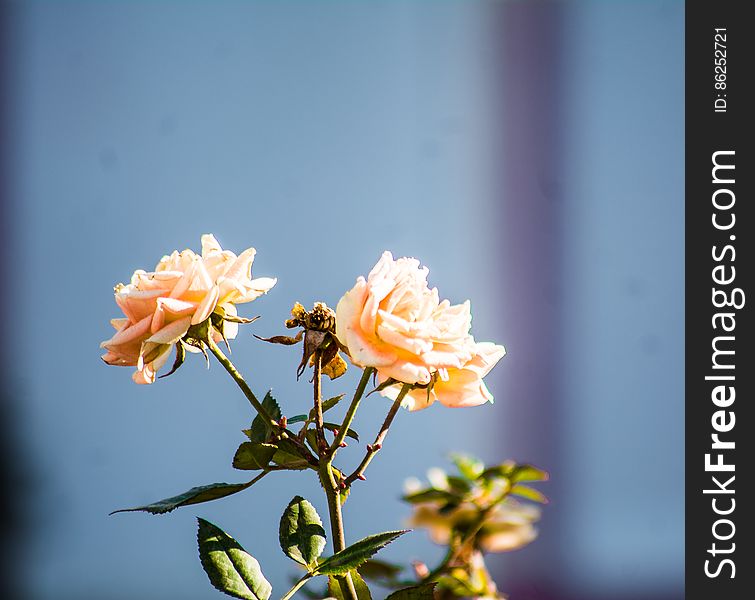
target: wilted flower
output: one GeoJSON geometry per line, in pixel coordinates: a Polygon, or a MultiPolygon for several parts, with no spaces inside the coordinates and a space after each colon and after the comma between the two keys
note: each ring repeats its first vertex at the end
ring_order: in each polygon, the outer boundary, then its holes
{"type": "MultiPolygon", "coordinates": [[[[405,397],[403,404],[411,410],[425,408],[437,400],[449,407],[473,406],[494,400],[482,379],[505,354],[505,347],[490,343],[476,343],[470,332],[471,323],[470,302],[452,306],[448,300],[440,301],[437,289],[427,287],[428,269],[412,258],[394,259],[390,252],[385,252],[366,279],[359,276],[354,287],[341,298],[336,309],[336,333],[341,344],[347,347],[352,360],[358,366],[376,368],[379,383],[401,382],[416,385],[405,397]]],[[[388,385],[380,389],[383,395],[395,399],[400,387],[388,385]]]]}
{"type": "Polygon", "coordinates": [[[308,364],[313,365],[316,351],[320,352],[322,373],[335,380],[346,372],[347,364],[339,355],[340,348],[335,333],[335,312],[323,302],[315,302],[313,309],[309,312],[297,301],[291,311],[291,319],[286,320],[285,324],[288,329],[301,328],[295,337],[279,335],[267,338],[256,336],[260,340],[272,343],[286,345],[293,345],[304,340],[302,358],[297,369],[297,378],[302,374],[308,364]]]}
{"type": "MultiPolygon", "coordinates": [[[[126,317],[110,321],[117,331],[113,337],[100,345],[108,351],[102,358],[109,365],[136,366],[137,370],[133,376],[135,383],[154,383],[156,372],[166,363],[171,348],[186,335],[190,327],[202,323],[215,313],[223,328],[213,334],[217,341],[236,338],[239,322],[245,321],[237,317],[236,304],[252,301],[272,288],[277,281],[272,278],[251,279],[251,269],[256,250],[252,247],[238,255],[222,249],[212,234],[202,235],[202,255],[197,255],[192,250],[176,251],[160,260],[153,272],[135,271],[128,285],[118,284],[115,288],[115,300],[126,317]]],[[[181,344],[181,350],[198,351],[191,346],[181,344]]]]}

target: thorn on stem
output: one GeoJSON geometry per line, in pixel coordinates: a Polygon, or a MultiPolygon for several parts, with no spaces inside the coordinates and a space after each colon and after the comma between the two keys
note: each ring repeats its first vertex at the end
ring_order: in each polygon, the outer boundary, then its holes
{"type": "Polygon", "coordinates": [[[284,429],[287,427],[287,422],[288,424],[287,418],[286,416],[282,416],[278,422],[279,426],[284,429]]]}
{"type": "Polygon", "coordinates": [[[358,479],[365,482],[366,478],[363,474],[359,473],[357,476],[358,479]]]}
{"type": "Polygon", "coordinates": [[[374,444],[372,447],[375,452],[379,451],[382,447],[382,444],[380,443],[374,444]]]}
{"type": "Polygon", "coordinates": [[[339,446],[340,447],[342,448],[347,447],[348,444],[344,441],[342,441],[339,446]]]}
{"type": "Polygon", "coordinates": [[[429,575],[429,570],[426,564],[420,561],[412,561],[412,566],[414,570],[417,577],[423,579],[429,575]]]}

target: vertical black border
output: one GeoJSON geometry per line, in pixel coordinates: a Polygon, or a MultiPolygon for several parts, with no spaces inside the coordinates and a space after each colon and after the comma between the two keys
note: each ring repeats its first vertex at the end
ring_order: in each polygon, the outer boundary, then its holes
{"type": "Polygon", "coordinates": [[[4,289],[0,296],[0,312],[11,331],[0,346],[0,491],[0,529],[3,533],[0,543],[0,598],[12,600],[22,597],[18,573],[26,548],[25,528],[27,520],[23,496],[28,487],[24,469],[25,463],[19,437],[16,432],[18,398],[15,393],[16,375],[13,366],[17,359],[13,354],[13,339],[18,333],[21,319],[10,298],[17,297],[11,264],[14,253],[14,203],[11,186],[13,149],[11,142],[11,120],[13,93],[13,46],[11,38],[16,20],[17,5],[0,0],[0,282],[4,289]]]}
{"type": "MultiPolygon", "coordinates": [[[[706,599],[746,600],[753,597],[755,570],[752,566],[752,520],[753,500],[746,488],[752,489],[753,439],[753,345],[755,338],[752,315],[755,293],[753,283],[753,244],[755,221],[752,210],[754,169],[751,113],[755,108],[752,91],[752,30],[745,9],[748,3],[734,0],[697,1],[686,4],[686,354],[686,595],[689,600],[706,599]],[[704,379],[707,375],[733,375],[736,398],[722,418],[735,420],[733,430],[719,434],[721,440],[735,441],[735,449],[724,451],[723,461],[734,466],[736,471],[706,472],[706,453],[715,464],[719,450],[711,450],[714,414],[722,408],[711,402],[713,388],[721,383],[704,379]],[[721,213],[720,222],[728,224],[731,214],[736,214],[736,224],[728,231],[717,230],[713,225],[713,194],[724,187],[736,196],[733,207],[721,213]],[[715,28],[726,29],[726,87],[716,88],[715,51],[715,28]],[[716,151],[735,151],[725,159],[734,160],[733,183],[714,183],[712,157],[716,151]],[[735,336],[724,342],[736,353],[727,357],[734,369],[712,369],[713,338],[723,335],[735,336]],[[714,307],[713,288],[729,293],[740,287],[746,296],[746,304],[740,309],[714,307]],[[714,327],[714,314],[725,311],[735,312],[736,329],[730,333],[714,327]],[[715,540],[713,530],[717,519],[730,519],[736,529],[730,540],[715,540]],[[734,266],[737,278],[728,286],[713,282],[713,268],[724,264],[727,278],[734,266]],[[714,498],[720,511],[728,511],[733,497],[736,503],[731,515],[717,515],[713,509],[714,498]],[[727,244],[732,245],[737,255],[728,252],[718,261],[713,257],[715,246],[719,257],[727,244]],[[704,492],[718,489],[713,476],[733,494],[704,492]],[[726,551],[735,543],[732,554],[710,553],[713,544],[726,551]],[[726,100],[726,112],[716,112],[715,100],[726,100]],[[734,567],[719,564],[726,559],[732,559],[734,567]],[[707,559],[709,573],[719,575],[711,577],[705,573],[707,559]]],[[[732,527],[723,521],[716,531],[727,538],[732,527]]],[[[720,179],[728,178],[729,171],[718,171],[720,179]]],[[[719,198],[731,197],[726,191],[719,198]]]]}

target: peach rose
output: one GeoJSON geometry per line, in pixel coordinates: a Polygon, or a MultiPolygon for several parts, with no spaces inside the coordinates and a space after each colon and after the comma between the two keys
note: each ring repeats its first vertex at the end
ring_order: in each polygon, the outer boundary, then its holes
{"type": "MultiPolygon", "coordinates": [[[[361,367],[375,367],[380,383],[393,379],[399,382],[429,386],[410,390],[402,404],[411,410],[426,408],[436,400],[449,407],[473,406],[494,400],[482,379],[505,354],[503,346],[487,343],[477,343],[470,334],[471,318],[469,301],[454,306],[447,300],[440,301],[437,288],[429,289],[427,282],[428,269],[411,257],[394,260],[390,252],[385,252],[366,279],[359,277],[354,287],[341,298],[336,309],[336,334],[340,342],[348,349],[352,362],[361,367]]],[[[390,386],[380,392],[385,396],[395,399],[399,392],[399,386],[390,386]]]]}
{"type": "MultiPolygon", "coordinates": [[[[102,358],[107,364],[138,367],[132,378],[137,383],[145,384],[154,382],[157,370],[164,365],[172,348],[187,332],[190,326],[201,323],[220,307],[226,315],[237,316],[236,304],[252,301],[272,288],[277,281],[272,278],[251,279],[251,269],[256,250],[251,247],[237,256],[232,252],[222,249],[212,234],[202,235],[202,252],[201,257],[189,249],[162,257],[153,272],[135,271],[129,285],[117,284],[114,298],[126,317],[110,321],[117,332],[110,340],[101,343],[101,347],[108,351],[102,358]]],[[[234,339],[238,330],[237,323],[225,321],[224,332],[227,339],[234,339]]]]}

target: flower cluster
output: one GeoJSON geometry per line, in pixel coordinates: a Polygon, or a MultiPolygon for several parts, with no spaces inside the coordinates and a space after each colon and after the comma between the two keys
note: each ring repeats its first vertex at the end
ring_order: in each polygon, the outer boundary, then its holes
{"type": "MultiPolygon", "coordinates": [[[[486,342],[476,342],[470,332],[471,318],[469,301],[456,305],[440,300],[437,288],[429,288],[427,281],[428,269],[412,258],[394,259],[387,250],[366,278],[359,277],[354,287],[343,295],[337,305],[335,319],[335,340],[356,366],[376,369],[380,393],[394,400],[398,396],[401,384],[412,385],[401,404],[411,410],[426,408],[436,400],[449,407],[475,406],[494,400],[482,379],[505,354],[504,346],[486,342]]],[[[239,255],[221,248],[214,236],[207,234],[202,237],[202,255],[186,250],[163,257],[153,272],[135,271],[129,285],[118,284],[115,288],[115,298],[125,317],[111,320],[117,334],[100,345],[108,352],[102,357],[107,364],[138,367],[132,379],[138,383],[153,383],[158,370],[166,363],[171,349],[186,335],[190,327],[200,324],[214,314],[224,322],[223,337],[230,340],[236,336],[239,322],[235,305],[253,300],[271,289],[277,281],[272,278],[251,279],[251,269],[256,250],[250,247],[239,255]]],[[[198,351],[190,344],[181,344],[188,351],[198,351]]],[[[284,340],[281,335],[267,341],[284,340]]],[[[299,340],[285,338],[283,344],[299,340]]]]}
{"type": "MultiPolygon", "coordinates": [[[[472,457],[455,456],[458,475],[431,470],[429,488],[419,485],[403,499],[413,506],[412,525],[428,529],[433,540],[449,549],[434,569],[416,560],[412,580],[400,575],[403,567],[371,559],[380,550],[409,531],[404,530],[377,532],[347,546],[342,510],[344,502],[384,444],[389,429],[401,406],[418,411],[437,401],[448,407],[476,406],[494,400],[482,379],[505,354],[504,346],[476,341],[471,334],[470,301],[453,305],[427,284],[428,269],[412,258],[395,258],[386,251],[366,278],[359,277],[354,287],[343,295],[334,311],[322,302],[315,302],[310,311],[297,301],[284,325],[296,335],[254,336],[266,342],[287,345],[303,344],[297,379],[311,366],[312,408],[300,414],[288,414],[269,391],[261,401],[218,343],[237,337],[239,324],[253,322],[238,315],[237,304],[253,301],[276,285],[276,278],[252,278],[254,247],[237,254],[223,249],[210,234],[202,236],[201,255],[189,249],[162,257],[153,271],[135,270],[129,284],[115,286],[115,300],[125,316],[111,321],[117,332],[102,344],[106,364],[137,367],[132,379],[139,384],[151,384],[175,347],[175,360],[168,376],[183,363],[186,351],[211,354],[232,378],[255,412],[231,463],[236,471],[257,473],[243,482],[201,485],[150,504],[114,511],[163,514],[179,508],[212,501],[245,491],[268,474],[286,471],[314,471],[327,499],[330,530],[328,534],[314,505],[297,494],[281,516],[278,539],[283,553],[306,571],[280,599],[289,600],[313,578],[327,577],[327,590],[319,594],[309,589],[309,597],[355,600],[371,597],[367,580],[396,590],[388,599],[451,600],[462,598],[503,599],[485,565],[484,553],[513,550],[534,540],[538,509],[511,500],[510,495],[545,503],[545,497],[527,483],[547,480],[547,474],[533,466],[508,462],[489,467],[472,457]],[[363,458],[346,472],[339,453],[348,438],[360,442],[354,419],[363,399],[376,390],[393,401],[372,443],[365,444],[363,458]],[[363,372],[352,395],[323,396],[323,375],[335,380],[347,371],[346,357],[363,372]],[[349,407],[333,421],[342,400],[349,407]],[[324,554],[330,539],[332,554],[324,554]]],[[[258,561],[221,528],[200,518],[196,535],[200,561],[212,585],[229,596],[269,600],[273,590],[258,561]]]]}
{"type": "MultiPolygon", "coordinates": [[[[469,301],[454,306],[447,300],[440,301],[437,288],[430,289],[427,283],[428,269],[411,257],[394,260],[390,252],[385,252],[367,278],[359,277],[354,287],[341,298],[336,308],[336,331],[339,341],[347,348],[353,362],[359,366],[376,368],[380,383],[397,382],[416,385],[404,398],[404,405],[411,410],[426,408],[436,400],[449,407],[474,406],[493,401],[493,397],[482,380],[505,354],[505,347],[487,342],[476,342],[470,332],[471,318],[469,301]]],[[[383,395],[395,399],[399,392],[398,386],[386,386],[380,390],[383,395]]]]}
{"type": "MultiPolygon", "coordinates": [[[[135,366],[134,381],[141,384],[153,383],[157,372],[166,362],[173,346],[186,335],[192,325],[198,325],[215,313],[222,316],[224,323],[223,335],[227,339],[235,338],[238,328],[236,304],[250,302],[271,289],[277,281],[272,278],[251,279],[251,270],[256,251],[252,247],[238,255],[222,249],[213,235],[208,234],[201,237],[202,249],[201,257],[189,249],[162,257],[153,272],[135,271],[128,285],[118,284],[115,288],[115,299],[125,316],[110,321],[116,331],[114,336],[100,345],[108,352],[101,358],[109,365],[135,366]]],[[[188,351],[199,351],[190,345],[184,345],[188,351]]]]}

